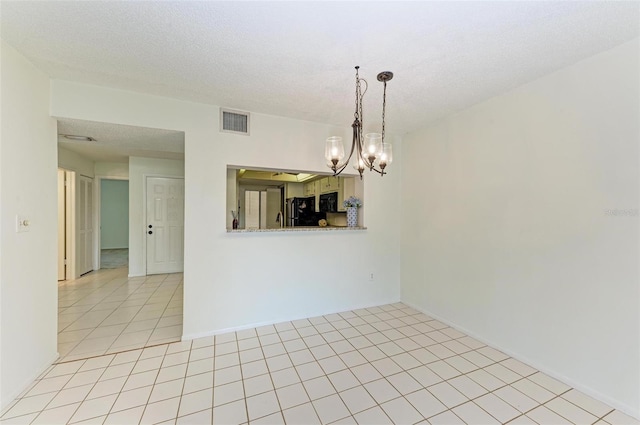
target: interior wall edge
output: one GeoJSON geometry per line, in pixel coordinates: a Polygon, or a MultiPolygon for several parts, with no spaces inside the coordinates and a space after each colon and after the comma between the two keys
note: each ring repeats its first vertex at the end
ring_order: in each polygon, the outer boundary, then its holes
{"type": "MultiPolygon", "coordinates": [[[[250,329],[264,326],[273,325],[280,323],[287,322],[311,318],[310,316],[306,315],[289,318],[278,319],[231,327],[210,331],[183,335],[181,340],[184,341],[218,335],[250,329]]],[[[336,314],[348,311],[370,308],[382,305],[391,304],[401,302],[401,300],[396,298],[387,302],[370,304],[352,307],[352,309],[336,311],[335,310],[320,314],[312,317],[318,317],[332,314],[336,314]]]]}
{"type": "Polygon", "coordinates": [[[2,400],[0,402],[0,411],[2,411],[20,396],[33,386],[36,382],[36,380],[40,377],[52,367],[54,363],[60,356],[57,351],[54,356],[52,356],[50,360],[46,361],[42,366],[38,368],[36,373],[33,374],[20,385],[18,385],[14,391],[7,395],[3,394],[2,400]]]}
{"type": "Polygon", "coordinates": [[[532,361],[526,356],[502,346],[499,344],[462,326],[419,306],[406,300],[401,300],[401,302],[459,331],[508,355],[521,362],[526,364],[551,377],[558,380],[587,395],[602,402],[635,418],[640,419],[640,410],[603,394],[596,390],[566,376],[538,362],[532,361]]]}

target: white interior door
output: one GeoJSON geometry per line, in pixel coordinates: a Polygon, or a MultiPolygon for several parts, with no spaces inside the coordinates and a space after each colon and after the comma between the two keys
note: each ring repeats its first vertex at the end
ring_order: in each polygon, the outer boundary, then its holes
{"type": "Polygon", "coordinates": [[[184,257],[183,241],[184,237],[184,178],[147,177],[146,190],[146,210],[147,220],[146,226],[147,254],[147,274],[174,273],[183,271],[184,257]]]}
{"type": "Polygon", "coordinates": [[[93,243],[93,179],[85,176],[81,175],[79,180],[80,184],[80,189],[78,195],[78,220],[79,242],[76,254],[80,275],[87,273],[93,270],[93,254],[92,256],[93,243]]]}
{"type": "Polygon", "coordinates": [[[65,175],[65,171],[61,169],[58,169],[58,246],[58,282],[66,279],[65,259],[66,255],[66,230],[65,226],[66,222],[66,217],[65,208],[66,204],[65,175]]]}

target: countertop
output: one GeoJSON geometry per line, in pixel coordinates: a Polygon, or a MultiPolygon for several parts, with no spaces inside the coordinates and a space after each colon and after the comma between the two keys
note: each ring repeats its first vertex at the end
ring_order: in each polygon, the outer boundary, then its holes
{"type": "Polygon", "coordinates": [[[315,232],[338,231],[359,231],[366,230],[366,227],[358,227],[336,226],[328,226],[324,227],[316,226],[298,226],[296,227],[288,227],[272,229],[227,229],[227,233],[247,233],[270,232],[315,232]]]}

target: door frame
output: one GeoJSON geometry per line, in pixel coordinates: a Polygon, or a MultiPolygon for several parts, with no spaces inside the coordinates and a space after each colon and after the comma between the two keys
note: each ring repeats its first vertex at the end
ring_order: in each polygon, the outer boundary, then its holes
{"type": "MultiPolygon", "coordinates": [[[[104,175],[96,175],[94,178],[94,206],[94,236],[93,257],[95,270],[101,270],[101,191],[101,184],[102,180],[122,180],[129,181],[129,177],[104,175]]],[[[129,210],[128,215],[129,229],[131,229],[130,223],[131,217],[129,210]]],[[[130,240],[130,230],[129,231],[129,242],[130,240]]]]}
{"type": "MultiPolygon", "coordinates": [[[[76,276],[79,277],[96,270],[96,266],[94,261],[95,257],[95,230],[96,226],[95,211],[95,191],[94,193],[95,176],[89,176],[78,172],[77,184],[76,189],[79,188],[81,196],[86,196],[86,192],[82,194],[82,186],[81,182],[82,178],[90,180],[85,187],[87,190],[91,189],[91,204],[87,203],[86,207],[91,209],[91,213],[89,216],[89,220],[91,227],[91,246],[89,250],[89,259],[91,263],[91,270],[86,271],[82,267],[80,271],[76,271],[76,276]]],[[[75,256],[76,264],[80,265],[77,256],[78,253],[77,244],[76,245],[75,256]]],[[[82,203],[77,203],[75,207],[79,208],[82,203]]],[[[80,235],[80,231],[76,231],[76,235],[80,235]]],[[[78,222],[76,218],[75,225],[77,226],[78,222]]],[[[75,195],[78,195],[77,190],[75,195]]],[[[78,213],[77,209],[75,213],[78,213]]],[[[85,257],[84,261],[86,261],[85,257]]]]}
{"type": "MultiPolygon", "coordinates": [[[[186,188],[184,176],[180,176],[164,174],[150,174],[142,173],[143,183],[143,194],[142,217],[142,221],[141,221],[144,239],[144,243],[142,245],[141,255],[144,260],[143,271],[145,276],[147,276],[147,239],[146,235],[147,223],[147,182],[148,178],[166,178],[182,180],[185,188],[186,188]]],[[[185,216],[183,213],[183,229],[185,225],[185,216]]],[[[184,240],[183,242],[183,264],[184,262],[184,240]]],[[[186,193],[183,193],[183,197],[186,199],[186,193]]],[[[186,207],[186,202],[183,203],[186,207]]]]}
{"type": "Polygon", "coordinates": [[[77,278],[76,261],[76,179],[78,174],[75,171],[59,166],[58,169],[64,171],[65,175],[65,255],[66,259],[65,276],[65,280],[73,280],[77,278]]]}

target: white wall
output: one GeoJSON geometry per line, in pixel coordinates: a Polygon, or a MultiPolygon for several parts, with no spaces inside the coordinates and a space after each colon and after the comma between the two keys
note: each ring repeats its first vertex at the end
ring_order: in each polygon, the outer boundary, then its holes
{"type": "MultiPolygon", "coordinates": [[[[167,99],[129,92],[54,80],[52,84],[52,112],[55,116],[174,130],[185,131],[185,290],[184,313],[184,336],[190,337],[261,323],[310,316],[399,300],[399,172],[393,167],[388,177],[367,176],[365,186],[367,231],[228,234],[225,229],[229,213],[226,206],[227,164],[242,165],[259,168],[297,169],[327,172],[323,152],[326,137],[337,133],[347,140],[351,129],[252,113],[251,137],[218,132],[219,107],[167,99]],[[368,281],[369,272],[375,272],[376,280],[368,281]]],[[[400,163],[400,143],[394,149],[400,163]]]]}
{"type": "Polygon", "coordinates": [[[184,177],[184,162],[179,160],[159,159],[135,157],[129,157],[129,164],[129,276],[146,276],[146,244],[147,220],[144,213],[146,209],[145,201],[146,176],[184,177]]]}
{"type": "Polygon", "coordinates": [[[95,162],[75,152],[62,148],[57,148],[58,156],[58,166],[67,170],[74,171],[76,172],[76,182],[79,182],[80,174],[91,178],[95,177],[95,162]]]}
{"type": "Polygon", "coordinates": [[[4,407],[41,373],[57,356],[57,266],[56,262],[57,242],[57,183],[56,123],[49,115],[49,80],[11,47],[1,41],[0,51],[2,67],[1,77],[0,184],[0,203],[2,207],[0,219],[0,348],[0,406],[4,407]],[[29,232],[16,233],[16,217],[19,213],[30,221],[29,232]]]}
{"type": "Polygon", "coordinates": [[[638,417],[640,394],[640,317],[638,224],[639,190],[639,48],[637,40],[588,59],[464,111],[407,136],[404,143],[402,211],[402,299],[623,410],[638,417]],[[632,216],[611,215],[608,210],[624,211],[632,216]]]}
{"type": "Polygon", "coordinates": [[[128,248],[129,234],[129,192],[128,188],[129,182],[126,180],[119,180],[101,179],[100,200],[100,248],[105,249],[128,248]]]}
{"type": "Polygon", "coordinates": [[[95,162],[94,168],[95,176],[101,176],[113,178],[118,178],[127,179],[129,175],[129,167],[128,163],[121,163],[103,162],[95,162]]]}

